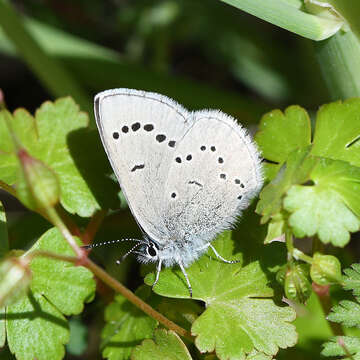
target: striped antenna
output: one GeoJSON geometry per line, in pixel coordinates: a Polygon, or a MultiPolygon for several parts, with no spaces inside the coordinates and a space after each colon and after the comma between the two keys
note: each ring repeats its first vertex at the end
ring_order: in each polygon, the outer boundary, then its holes
{"type": "Polygon", "coordinates": [[[116,260],[116,264],[119,265],[123,262],[128,255],[134,252],[135,249],[141,245],[140,243],[139,243],[135,245],[126,253],[118,260],[116,260]]]}
{"type": "Polygon", "coordinates": [[[90,249],[102,246],[110,245],[122,242],[129,241],[133,241],[145,244],[149,244],[143,240],[130,238],[126,238],[124,239],[120,239],[103,242],[92,244],[82,246],[83,249],[90,249]]]}

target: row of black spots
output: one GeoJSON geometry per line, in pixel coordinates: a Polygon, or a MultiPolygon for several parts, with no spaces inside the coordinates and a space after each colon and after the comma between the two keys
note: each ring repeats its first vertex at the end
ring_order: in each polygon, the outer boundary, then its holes
{"type": "Polygon", "coordinates": [[[240,185],[241,188],[245,188],[245,185],[240,181],[242,180],[236,179],[235,180],[235,184],[240,185]]]}
{"type": "MultiPolygon", "coordinates": [[[[224,163],[224,159],[220,156],[218,158],[218,162],[219,164],[223,164],[224,163]]],[[[211,146],[210,147],[210,151],[215,152],[217,150],[215,146],[213,145],[211,146]]],[[[204,145],[203,144],[200,148],[201,151],[206,151],[207,147],[204,145]]]]}
{"type": "MultiPolygon", "coordinates": [[[[217,151],[216,150],[216,148],[213,144],[211,147],[210,145],[210,150],[213,152],[217,151]]],[[[204,145],[202,145],[200,148],[201,151],[204,151],[208,148],[204,145]]]]}
{"type": "MultiPolygon", "coordinates": [[[[138,122],[131,124],[131,129],[134,133],[135,132],[139,130],[141,126],[139,122],[138,122]]],[[[159,134],[154,138],[160,143],[164,142],[166,140],[166,136],[163,134],[159,134]]],[[[152,124],[147,124],[143,127],[145,131],[150,132],[154,130],[154,125],[152,124]]],[[[127,134],[130,130],[128,126],[124,125],[121,129],[122,133],[127,134]]],[[[174,148],[176,144],[176,141],[172,140],[168,141],[168,146],[174,148]]],[[[120,136],[118,132],[113,132],[113,138],[115,139],[119,139],[119,135],[120,136]]]]}
{"type": "MultiPolygon", "coordinates": [[[[240,185],[241,188],[245,188],[245,186],[237,177],[234,181],[234,182],[236,185],[240,185]]],[[[227,177],[225,173],[220,173],[220,178],[225,180],[227,177]]]]}
{"type": "MultiPolygon", "coordinates": [[[[188,161],[191,161],[192,160],[192,156],[193,155],[189,154],[184,158],[188,161]]],[[[182,163],[182,160],[180,156],[179,156],[175,158],[175,161],[178,163],[182,163]]]]}

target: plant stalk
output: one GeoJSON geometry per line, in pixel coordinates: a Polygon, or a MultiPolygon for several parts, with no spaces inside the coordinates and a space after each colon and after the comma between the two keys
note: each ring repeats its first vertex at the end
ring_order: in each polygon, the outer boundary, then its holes
{"type": "MultiPolygon", "coordinates": [[[[193,340],[192,335],[187,331],[170,320],[158,312],[127,288],[111,276],[104,270],[89,259],[86,257],[82,259],[80,265],[87,268],[107,285],[111,288],[125,297],[129,301],[148,315],[150,316],[169,329],[190,340],[193,340]]],[[[79,266],[79,258],[75,256],[60,255],[52,252],[40,250],[35,250],[27,255],[27,257],[30,261],[35,257],[42,256],[72,263],[79,266]]]]}
{"type": "MultiPolygon", "coordinates": [[[[192,340],[193,338],[189,332],[177,325],[155,310],[123,285],[111,276],[100,267],[91,261],[87,256],[86,252],[76,244],[75,240],[54,208],[47,209],[47,213],[54,225],[58,227],[58,228],[65,239],[73,249],[77,256],[77,257],[56,257],[61,260],[72,262],[77,265],[81,265],[87,268],[95,275],[111,288],[123,295],[128,300],[144,312],[168,328],[176,332],[180,335],[184,337],[192,340]]],[[[50,253],[46,252],[41,252],[43,256],[49,256],[57,258],[50,253]]]]}

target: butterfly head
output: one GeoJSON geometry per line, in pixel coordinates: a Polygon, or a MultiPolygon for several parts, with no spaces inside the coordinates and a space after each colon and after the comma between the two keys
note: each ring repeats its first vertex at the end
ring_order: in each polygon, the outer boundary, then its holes
{"type": "Polygon", "coordinates": [[[155,262],[159,260],[159,249],[158,245],[154,242],[150,240],[147,243],[142,245],[140,249],[136,252],[138,255],[138,260],[141,262],[146,263],[151,262],[155,262]]]}

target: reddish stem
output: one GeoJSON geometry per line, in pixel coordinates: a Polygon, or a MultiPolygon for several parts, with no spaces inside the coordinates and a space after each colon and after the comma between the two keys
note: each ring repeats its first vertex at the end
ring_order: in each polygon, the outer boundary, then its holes
{"type": "Polygon", "coordinates": [[[83,242],[84,245],[88,245],[91,244],[101,224],[107,213],[107,211],[103,210],[99,210],[101,211],[96,212],[89,222],[84,232],[82,233],[81,238],[83,242]]]}
{"type": "MultiPolygon", "coordinates": [[[[330,285],[320,285],[313,282],[312,285],[313,290],[317,295],[318,297],[324,313],[326,317],[330,312],[332,307],[332,303],[329,290],[330,290],[330,285]]],[[[335,336],[339,335],[340,336],[344,335],[343,329],[339,323],[328,321],[330,327],[332,331],[335,336]]]]}

